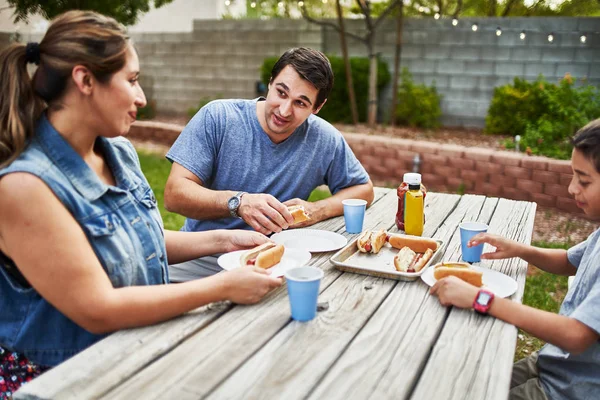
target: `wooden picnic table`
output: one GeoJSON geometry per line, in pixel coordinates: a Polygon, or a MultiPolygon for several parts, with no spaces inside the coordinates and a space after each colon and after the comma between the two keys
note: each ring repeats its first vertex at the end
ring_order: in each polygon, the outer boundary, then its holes
{"type": "MultiPolygon", "coordinates": [[[[321,284],[319,302],[329,304],[313,321],[302,323],[291,320],[287,292],[284,284],[258,304],[246,306],[223,303],[212,304],[161,324],[117,332],[21,388],[14,399],[200,399],[294,399],[298,398],[321,399],[507,399],[517,334],[515,327],[491,317],[481,316],[471,311],[441,306],[436,298],[429,295],[429,287],[422,281],[407,282],[337,271],[329,260],[334,252],[314,254],[309,264],[322,268],[325,274],[321,284]]],[[[443,261],[459,261],[461,252],[458,223],[471,220],[489,223],[491,231],[527,244],[531,241],[536,207],[534,203],[472,195],[428,193],[426,201],[426,223],[423,235],[443,240],[447,244],[443,261]]],[[[367,209],[364,229],[386,229],[395,233],[396,190],[377,188],[375,202],[367,209]]],[[[517,280],[519,287],[512,300],[521,301],[528,264],[519,259],[493,261],[485,260],[480,265],[506,273],[517,280]]],[[[339,217],[318,223],[310,228],[339,232],[351,240],[357,235],[345,234],[343,218],[339,217]]]]}

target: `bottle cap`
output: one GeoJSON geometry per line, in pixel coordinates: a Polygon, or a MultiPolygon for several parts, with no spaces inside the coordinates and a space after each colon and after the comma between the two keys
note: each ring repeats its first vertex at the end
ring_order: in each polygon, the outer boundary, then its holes
{"type": "Polygon", "coordinates": [[[421,174],[417,173],[405,173],[403,177],[403,181],[409,185],[420,185],[421,183],[421,174]]]}

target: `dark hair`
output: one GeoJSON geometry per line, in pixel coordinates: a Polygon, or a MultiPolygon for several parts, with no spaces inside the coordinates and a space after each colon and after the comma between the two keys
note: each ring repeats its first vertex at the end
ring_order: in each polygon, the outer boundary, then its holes
{"type": "Polygon", "coordinates": [[[113,19],[90,11],[69,11],[55,18],[41,42],[28,44],[16,43],[10,45],[0,53],[0,75],[3,79],[0,83],[0,167],[7,165],[18,156],[34,133],[34,125],[46,106],[59,108],[58,102],[63,94],[75,65],[84,65],[100,83],[107,83],[114,73],[122,69],[126,62],[128,38],[124,27],[113,19]],[[31,80],[27,69],[28,62],[38,64],[38,68],[31,80]]]}
{"type": "Polygon", "coordinates": [[[290,65],[301,77],[309,82],[318,89],[317,99],[313,109],[320,107],[326,100],[333,87],[334,77],[331,65],[328,59],[322,52],[308,48],[302,47],[290,49],[283,54],[275,64],[271,72],[270,82],[272,82],[286,66],[290,65]]]}
{"type": "Polygon", "coordinates": [[[572,143],[575,149],[579,151],[589,160],[594,164],[596,171],[600,172],[600,119],[595,120],[590,122],[578,131],[572,139],[572,143]]]}

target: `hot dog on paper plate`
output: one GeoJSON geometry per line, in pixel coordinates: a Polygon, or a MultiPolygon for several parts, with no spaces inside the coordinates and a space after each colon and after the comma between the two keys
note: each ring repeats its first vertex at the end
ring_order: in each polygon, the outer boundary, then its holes
{"type": "Polygon", "coordinates": [[[280,262],[285,250],[283,245],[270,242],[258,246],[242,254],[240,258],[240,262],[241,266],[254,265],[261,268],[268,269],[280,262]]]}

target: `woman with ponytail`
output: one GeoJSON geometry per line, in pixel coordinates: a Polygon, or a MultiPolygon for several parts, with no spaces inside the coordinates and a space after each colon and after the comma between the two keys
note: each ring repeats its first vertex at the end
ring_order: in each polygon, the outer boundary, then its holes
{"type": "Polygon", "coordinates": [[[257,268],[242,268],[204,279],[168,286],[168,263],[177,263],[205,255],[253,247],[268,240],[260,233],[243,231],[177,232],[164,231],[153,193],[140,169],[136,151],[124,137],[146,100],[139,84],[139,61],[136,53],[122,26],[112,19],[92,12],[72,11],[55,18],[40,44],[13,44],[0,53],[0,250],[0,396],[9,396],[21,383],[74,355],[113,331],[160,322],[214,301],[227,300],[240,303],[254,303],[282,282],[257,268]],[[27,69],[30,63],[38,65],[31,79],[27,69]]]}

